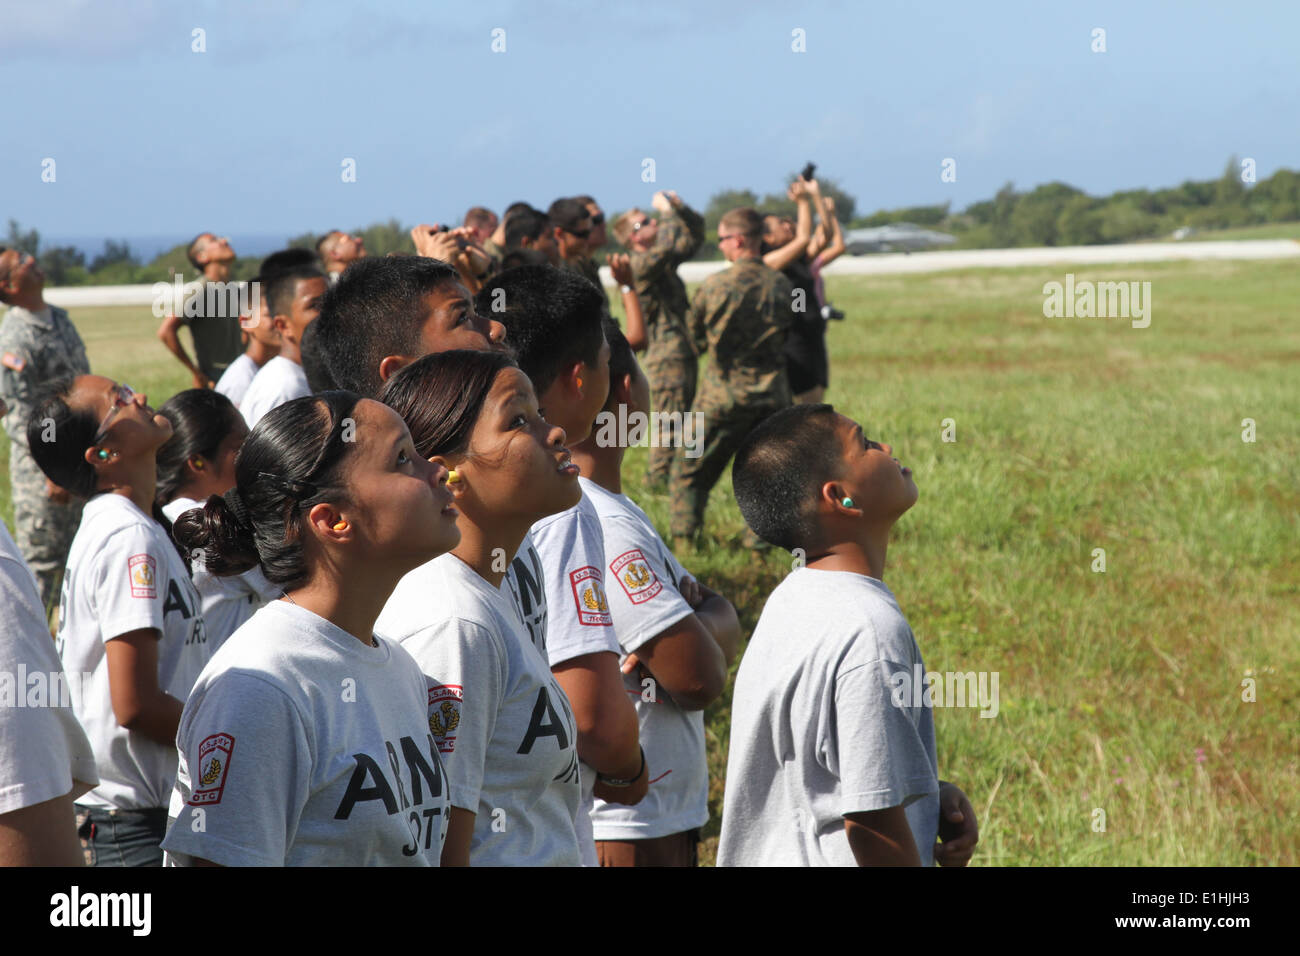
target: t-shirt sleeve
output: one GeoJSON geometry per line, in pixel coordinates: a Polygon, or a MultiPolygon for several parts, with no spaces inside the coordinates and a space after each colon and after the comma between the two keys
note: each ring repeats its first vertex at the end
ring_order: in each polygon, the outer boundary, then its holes
{"type": "Polygon", "coordinates": [[[252,672],[225,672],[188,702],[178,732],[177,796],[181,805],[161,846],[178,862],[187,864],[192,856],[227,866],[283,866],[310,792],[313,756],[310,741],[297,707],[281,689],[252,672]]]}
{"type": "Polygon", "coordinates": [[[428,683],[428,723],[445,766],[450,804],[477,814],[489,744],[495,731],[497,716],[505,695],[508,672],[507,658],[499,637],[481,624],[453,617],[405,638],[400,646],[416,660],[428,683]]]}
{"type": "Polygon", "coordinates": [[[98,782],[93,753],[85,733],[69,705],[63,705],[61,681],[67,682],[68,693],[77,693],[81,686],[65,675],[46,626],[34,585],[20,578],[28,572],[15,561],[0,558],[0,678],[0,709],[0,815],[66,795],[79,796],[98,782]]]}
{"type": "Polygon", "coordinates": [[[633,652],[693,612],[678,589],[679,573],[665,561],[666,549],[653,533],[638,521],[616,517],[605,519],[604,531],[608,576],[608,594],[612,618],[619,643],[625,654],[633,652]]]}
{"type": "Polygon", "coordinates": [[[142,525],[134,524],[117,531],[109,537],[96,557],[93,576],[95,610],[105,642],[142,627],[163,631],[166,594],[167,555],[160,553],[159,539],[142,525]]]}
{"type": "Polygon", "coordinates": [[[911,701],[896,692],[899,673],[911,680],[912,665],[877,658],[866,662],[853,662],[835,676],[826,745],[820,755],[829,771],[840,778],[841,814],[865,812],[907,805],[938,790],[938,783],[912,707],[903,705],[911,701]]]}
{"type": "Polygon", "coordinates": [[[620,647],[612,624],[605,584],[605,556],[601,526],[596,516],[575,509],[533,531],[534,545],[542,560],[548,606],[547,647],[551,667],[580,656],[605,651],[620,654],[620,647]]]}

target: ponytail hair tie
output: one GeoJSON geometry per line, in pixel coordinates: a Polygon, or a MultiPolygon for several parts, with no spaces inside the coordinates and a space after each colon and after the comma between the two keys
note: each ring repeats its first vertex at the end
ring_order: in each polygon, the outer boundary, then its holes
{"type": "Polygon", "coordinates": [[[248,525],[248,514],[237,487],[233,487],[222,495],[222,499],[239,525],[248,525]]]}

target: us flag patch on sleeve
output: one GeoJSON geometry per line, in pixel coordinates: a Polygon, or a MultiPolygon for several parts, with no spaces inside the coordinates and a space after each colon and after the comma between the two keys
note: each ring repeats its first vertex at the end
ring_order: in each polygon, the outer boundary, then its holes
{"type": "Polygon", "coordinates": [[[663,590],[663,586],[640,549],[633,549],[618,556],[610,565],[611,572],[618,581],[633,604],[643,603],[655,597],[663,590]]]}
{"type": "Polygon", "coordinates": [[[22,372],[25,367],[26,363],[24,358],[12,352],[7,351],[3,353],[2,360],[4,366],[15,372],[22,372]]]}
{"type": "Polygon", "coordinates": [[[156,563],[154,558],[146,553],[129,556],[128,563],[128,570],[132,597],[152,599],[157,597],[156,584],[156,563]]]}
{"type": "Polygon", "coordinates": [[[192,771],[192,792],[188,804],[198,806],[212,805],[220,803],[227,777],[235,739],[230,735],[219,733],[206,738],[200,743],[198,764],[192,771]]]}
{"type": "Polygon", "coordinates": [[[612,619],[609,611],[608,602],[602,586],[600,569],[593,566],[586,566],[572,571],[569,575],[580,624],[591,626],[612,626],[612,619]]]}

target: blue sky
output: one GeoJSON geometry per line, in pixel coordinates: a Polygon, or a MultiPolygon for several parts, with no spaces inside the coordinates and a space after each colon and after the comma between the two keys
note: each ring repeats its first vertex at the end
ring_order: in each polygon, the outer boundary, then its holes
{"type": "Polygon", "coordinates": [[[839,3],[717,2],[387,2],[0,0],[0,81],[10,95],[0,133],[0,222],[12,217],[51,236],[301,232],[359,225],[394,216],[406,223],[457,218],[473,203],[500,209],[517,198],[544,205],[557,196],[590,191],[611,211],[647,202],[654,188],[674,188],[696,206],[725,186],[776,192],[784,176],[810,158],[857,197],[861,211],[951,200],[955,209],[990,196],[1007,180],[1024,187],[1059,179],[1096,194],[1216,177],[1230,155],[1255,158],[1260,179],[1282,166],[1300,167],[1300,126],[1296,120],[1300,4],[1288,2],[991,2],[839,3]],[[948,156],[957,160],[957,182],[940,182],[940,163],[948,156]],[[1095,27],[1106,29],[1106,53],[1090,51],[1095,27]],[[41,182],[42,159],[56,160],[56,182],[41,182]],[[356,183],[341,182],[343,159],[356,160],[356,183]],[[656,160],[657,183],[640,179],[645,157],[656,160]],[[206,30],[206,53],[191,52],[194,28],[206,30]],[[492,29],[505,29],[506,52],[492,53],[492,29]],[[805,30],[806,53],[791,51],[794,29],[805,30]]]}

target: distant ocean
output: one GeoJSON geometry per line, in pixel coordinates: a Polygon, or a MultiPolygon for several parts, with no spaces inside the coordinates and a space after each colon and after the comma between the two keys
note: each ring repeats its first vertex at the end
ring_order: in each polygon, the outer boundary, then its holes
{"type": "MultiPolygon", "coordinates": [[[[106,240],[127,241],[133,255],[142,263],[147,263],[177,245],[192,240],[195,234],[120,236],[72,236],[48,235],[42,232],[40,237],[42,250],[60,246],[73,246],[85,255],[88,264],[97,255],[103,251],[106,240]]],[[[245,234],[231,233],[228,237],[235,252],[239,257],[261,257],[284,247],[291,234],[245,234]]]]}

